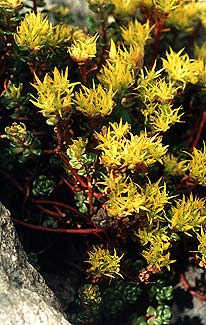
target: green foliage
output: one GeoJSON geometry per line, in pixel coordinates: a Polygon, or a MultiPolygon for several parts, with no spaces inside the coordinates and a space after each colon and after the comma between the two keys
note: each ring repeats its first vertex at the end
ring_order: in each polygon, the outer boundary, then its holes
{"type": "Polygon", "coordinates": [[[41,144],[39,140],[34,136],[32,132],[27,130],[25,125],[26,124],[22,123],[17,124],[15,121],[10,127],[8,125],[5,129],[6,135],[7,137],[10,141],[10,147],[9,151],[11,155],[17,155],[18,157],[19,162],[24,162],[29,158],[30,158],[41,155],[42,150],[40,148],[41,144]]]}
{"type": "Polygon", "coordinates": [[[49,196],[53,192],[55,187],[55,183],[52,179],[48,179],[47,176],[43,175],[40,175],[38,178],[33,181],[33,185],[32,192],[35,196],[49,196]]]}

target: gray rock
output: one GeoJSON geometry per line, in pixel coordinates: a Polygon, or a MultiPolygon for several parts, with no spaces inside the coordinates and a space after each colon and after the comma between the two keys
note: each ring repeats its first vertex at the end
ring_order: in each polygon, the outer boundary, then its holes
{"type": "Polygon", "coordinates": [[[0,324],[5,325],[72,325],[65,318],[61,310],[61,307],[53,292],[48,288],[43,278],[29,263],[11,220],[9,211],[0,203],[0,324]]]}

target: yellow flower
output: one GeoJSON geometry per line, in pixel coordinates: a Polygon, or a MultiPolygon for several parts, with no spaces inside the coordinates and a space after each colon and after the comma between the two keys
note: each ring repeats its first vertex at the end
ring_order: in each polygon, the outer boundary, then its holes
{"type": "Polygon", "coordinates": [[[120,46],[119,45],[117,49],[113,40],[111,40],[111,42],[109,54],[109,59],[114,65],[117,60],[119,60],[123,62],[121,63],[127,64],[132,69],[141,68],[143,64],[144,52],[144,48],[142,48],[139,44],[135,43],[134,43],[129,46],[129,50],[123,45],[121,50],[120,46]]]}
{"type": "Polygon", "coordinates": [[[169,13],[175,9],[177,9],[180,4],[182,0],[153,0],[154,4],[154,5],[156,8],[161,10],[166,13],[169,13]]]}
{"type": "Polygon", "coordinates": [[[115,6],[115,14],[125,17],[124,16],[130,15],[134,15],[137,9],[138,0],[112,0],[112,2],[115,6]]]}
{"type": "Polygon", "coordinates": [[[144,205],[145,199],[138,191],[139,187],[133,183],[129,177],[125,178],[122,174],[118,176],[114,176],[112,172],[110,172],[109,176],[104,175],[104,181],[98,183],[104,186],[104,191],[107,195],[108,199],[106,202],[106,208],[108,215],[115,218],[115,219],[119,219],[124,218],[135,213],[139,213],[141,209],[142,210],[147,210],[144,205]]]}
{"type": "Polygon", "coordinates": [[[185,232],[187,235],[191,235],[188,232],[192,230],[193,231],[199,227],[205,222],[206,218],[206,212],[205,199],[194,198],[192,193],[189,197],[189,198],[186,199],[184,195],[182,199],[181,199],[176,202],[176,206],[172,206],[172,207],[170,211],[171,218],[170,216],[171,228],[177,231],[185,232]]]}
{"type": "Polygon", "coordinates": [[[75,96],[76,109],[81,111],[84,114],[89,117],[99,118],[102,117],[109,115],[112,111],[115,104],[113,98],[115,94],[113,91],[111,85],[108,91],[105,91],[101,85],[99,84],[96,88],[94,81],[93,82],[93,87],[89,89],[88,87],[82,86],[83,90],[84,91],[80,90],[79,93],[76,93],[75,96]]]}
{"type": "Polygon", "coordinates": [[[167,175],[178,176],[183,176],[188,168],[188,162],[184,160],[185,161],[179,161],[178,157],[176,157],[172,154],[167,154],[163,157],[164,171],[167,175]]]}
{"type": "Polygon", "coordinates": [[[159,271],[164,267],[166,267],[169,271],[170,269],[170,264],[174,263],[175,261],[176,260],[171,260],[170,256],[170,252],[168,252],[169,246],[170,248],[170,243],[164,241],[160,236],[158,237],[154,237],[149,249],[145,250],[142,252],[142,256],[146,259],[148,266],[148,268],[154,269],[159,271]]]}
{"type": "Polygon", "coordinates": [[[185,113],[179,113],[182,109],[182,107],[176,108],[174,109],[170,103],[158,103],[160,104],[150,105],[149,111],[151,111],[151,106],[153,106],[153,111],[150,115],[146,112],[147,116],[149,116],[149,122],[151,126],[152,129],[156,132],[166,132],[170,127],[176,123],[181,123],[181,116],[185,113]]]}
{"type": "Polygon", "coordinates": [[[88,252],[89,257],[89,261],[85,261],[91,265],[91,267],[86,271],[89,273],[93,274],[94,276],[97,275],[108,276],[106,277],[114,278],[118,276],[122,277],[121,273],[120,272],[120,262],[123,256],[123,254],[119,257],[115,249],[114,250],[113,254],[111,254],[109,250],[98,247],[93,246],[93,250],[88,252]]]}
{"type": "Polygon", "coordinates": [[[137,165],[143,163],[147,167],[149,167],[159,160],[160,164],[162,162],[161,157],[165,154],[167,150],[167,146],[164,147],[161,142],[161,137],[154,136],[149,139],[146,134],[134,135],[129,131],[128,124],[125,125],[125,133],[122,132],[123,126],[121,121],[119,125],[116,123],[110,123],[110,127],[108,127],[107,132],[104,128],[103,133],[95,133],[96,138],[101,142],[96,148],[102,151],[101,162],[105,167],[110,168],[122,168],[126,167],[131,170],[136,168],[137,165]],[[121,137],[116,136],[120,133],[121,137]]]}
{"type": "Polygon", "coordinates": [[[20,9],[23,5],[23,0],[1,0],[0,4],[0,8],[1,7],[8,9],[11,9],[15,10],[20,9]]]}
{"type": "Polygon", "coordinates": [[[120,57],[118,57],[116,61],[111,63],[108,59],[106,63],[106,64],[101,70],[99,75],[97,76],[100,82],[102,83],[108,88],[112,87],[112,88],[114,92],[118,91],[120,92],[126,89],[134,83],[134,72],[128,64],[122,61],[120,57]]]}
{"type": "Polygon", "coordinates": [[[80,63],[78,64],[83,64],[90,60],[91,58],[95,57],[96,53],[96,43],[99,36],[97,34],[91,37],[89,36],[87,36],[83,39],[84,38],[78,39],[74,39],[74,41],[72,45],[68,48],[68,51],[73,61],[80,63]]]}
{"type": "Polygon", "coordinates": [[[53,125],[57,123],[60,118],[66,118],[70,112],[74,94],[73,93],[74,88],[77,83],[71,83],[68,79],[68,68],[66,68],[65,73],[60,73],[55,66],[53,74],[53,79],[47,74],[46,74],[42,83],[35,74],[36,84],[33,84],[33,86],[38,91],[38,97],[32,96],[35,100],[31,100],[32,103],[39,108],[43,116],[47,118],[47,123],[53,125]]]}
{"type": "Polygon", "coordinates": [[[71,26],[64,24],[58,24],[53,27],[53,37],[52,35],[51,43],[53,46],[57,46],[62,43],[67,43],[72,39],[73,29],[71,26]]]}
{"type": "Polygon", "coordinates": [[[150,35],[153,28],[153,25],[151,28],[149,24],[149,20],[144,24],[142,24],[136,20],[134,22],[132,21],[129,22],[128,27],[121,27],[121,33],[124,40],[126,44],[132,44],[136,43],[143,48],[148,40],[151,39],[151,35],[150,35]]]}
{"type": "Polygon", "coordinates": [[[198,252],[201,256],[201,259],[204,265],[206,265],[206,236],[205,229],[201,226],[200,234],[197,233],[197,239],[199,243],[198,248],[198,252]]]}
{"type": "Polygon", "coordinates": [[[183,88],[185,87],[186,83],[190,83],[195,84],[198,82],[198,77],[201,71],[202,67],[202,65],[200,61],[190,59],[187,53],[186,54],[182,54],[182,53],[185,49],[181,49],[178,53],[175,53],[170,47],[170,53],[166,51],[166,59],[162,59],[163,63],[163,66],[168,74],[171,80],[178,81],[183,83],[183,88]]]}
{"type": "Polygon", "coordinates": [[[206,146],[204,142],[203,146],[203,150],[199,150],[195,148],[193,150],[192,154],[188,154],[190,155],[192,159],[189,162],[189,167],[188,167],[190,172],[189,175],[191,180],[194,181],[195,181],[204,186],[206,185],[206,146]]]}
{"type": "Polygon", "coordinates": [[[25,15],[25,17],[17,29],[17,33],[15,35],[14,33],[14,38],[18,46],[22,47],[24,49],[34,51],[38,51],[48,45],[52,38],[52,32],[53,34],[52,25],[48,20],[48,18],[43,16],[42,13],[39,12],[36,14],[32,12],[25,15]]]}
{"type": "Polygon", "coordinates": [[[165,220],[164,215],[165,215],[165,211],[164,209],[166,205],[170,203],[169,201],[171,197],[170,198],[167,192],[166,183],[163,183],[163,185],[160,185],[161,180],[160,178],[157,182],[153,183],[152,184],[150,180],[148,184],[147,184],[145,188],[142,188],[141,193],[144,198],[145,198],[145,202],[144,206],[147,208],[146,215],[150,224],[154,223],[154,221],[161,220],[165,220]]]}
{"type": "Polygon", "coordinates": [[[206,26],[205,20],[206,12],[206,3],[202,1],[201,2],[191,1],[188,2],[182,1],[179,7],[175,10],[171,12],[170,13],[167,19],[167,23],[184,32],[192,32],[194,29],[196,25],[195,23],[201,22],[204,27],[206,26]]]}

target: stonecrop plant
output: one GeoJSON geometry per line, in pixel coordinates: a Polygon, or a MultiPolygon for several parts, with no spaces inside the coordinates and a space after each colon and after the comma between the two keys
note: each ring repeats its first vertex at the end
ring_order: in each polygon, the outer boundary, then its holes
{"type": "Polygon", "coordinates": [[[138,304],[140,294],[163,278],[176,272],[182,260],[176,250],[184,244],[184,249],[199,267],[206,268],[206,149],[205,145],[206,101],[206,2],[181,0],[88,0],[88,24],[82,30],[74,21],[66,4],[61,10],[41,1],[9,1],[0,1],[1,77],[0,112],[1,122],[0,170],[2,181],[8,183],[15,192],[11,199],[1,196],[15,217],[15,222],[27,227],[49,232],[66,233],[70,235],[89,236],[88,250],[81,254],[78,261],[85,272],[83,284],[79,289],[75,312],[71,312],[71,320],[77,324],[94,324],[104,314],[114,319],[130,305],[134,314],[127,324],[170,324],[171,314],[170,307],[162,302],[171,299],[171,289],[161,302],[155,300],[143,316],[138,304]],[[108,301],[115,301],[119,296],[117,305],[109,306],[108,301]]]}

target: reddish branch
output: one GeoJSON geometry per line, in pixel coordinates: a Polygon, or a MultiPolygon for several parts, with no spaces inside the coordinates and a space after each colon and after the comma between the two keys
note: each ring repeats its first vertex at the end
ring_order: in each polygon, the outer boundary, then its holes
{"type": "Polygon", "coordinates": [[[197,146],[200,139],[201,133],[202,135],[203,128],[206,122],[206,112],[203,112],[201,122],[196,136],[194,141],[192,145],[192,148],[195,148],[197,146]]]}
{"type": "Polygon", "coordinates": [[[73,229],[55,228],[50,228],[42,226],[30,224],[26,222],[22,221],[18,219],[13,218],[13,221],[16,223],[26,227],[38,230],[51,232],[62,233],[74,234],[78,235],[82,235],[87,234],[85,235],[91,234],[95,234],[102,233],[106,230],[98,228],[82,229],[73,229]]]}
{"type": "Polygon", "coordinates": [[[187,280],[186,279],[184,274],[181,274],[180,276],[180,280],[185,290],[187,291],[193,296],[201,300],[205,301],[206,299],[206,294],[201,294],[191,289],[191,288],[187,280]]]}
{"type": "Polygon", "coordinates": [[[92,178],[89,174],[89,176],[87,176],[88,192],[88,198],[90,210],[89,212],[91,216],[92,215],[94,214],[93,197],[92,182],[92,178]]]}
{"type": "Polygon", "coordinates": [[[57,218],[61,217],[65,217],[66,215],[66,213],[58,212],[53,211],[47,208],[42,207],[41,205],[37,205],[38,208],[44,212],[56,218],[57,216],[57,218]]]}
{"type": "Polygon", "coordinates": [[[65,203],[56,201],[48,200],[41,200],[33,199],[32,202],[37,204],[44,205],[44,204],[47,205],[53,205],[57,206],[62,207],[71,211],[83,218],[87,219],[87,216],[83,214],[79,211],[73,207],[65,203]]]}
{"type": "Polygon", "coordinates": [[[153,54],[152,61],[150,66],[151,70],[154,65],[157,58],[159,45],[160,41],[161,35],[165,30],[163,29],[164,21],[165,20],[161,20],[157,22],[156,22],[155,26],[155,30],[154,32],[155,36],[155,40],[153,54]]]}
{"type": "Polygon", "coordinates": [[[66,164],[68,168],[72,173],[73,175],[83,188],[87,188],[87,185],[81,177],[82,176],[79,176],[75,169],[71,167],[70,163],[69,163],[68,159],[64,153],[60,152],[58,153],[57,153],[65,164],[66,164]]]}

